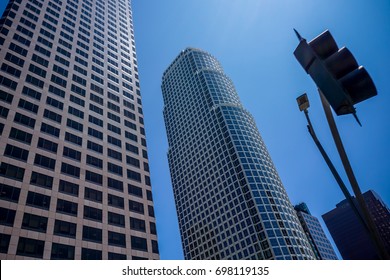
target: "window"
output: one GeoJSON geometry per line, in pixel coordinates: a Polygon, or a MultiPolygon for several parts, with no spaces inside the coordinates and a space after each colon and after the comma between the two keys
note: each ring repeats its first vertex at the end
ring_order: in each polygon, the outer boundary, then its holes
{"type": "Polygon", "coordinates": [[[0,207],[0,225],[10,226],[12,227],[14,223],[16,212],[17,211],[5,208],[0,207]]]}
{"type": "Polygon", "coordinates": [[[79,185],[74,183],[69,182],[64,180],[60,180],[59,185],[59,192],[65,193],[74,196],[78,196],[79,192],[79,185]]]}
{"type": "Polygon", "coordinates": [[[30,64],[29,69],[29,71],[35,74],[41,76],[39,77],[45,78],[47,73],[46,71],[39,67],[33,64],[30,64]]]}
{"type": "Polygon", "coordinates": [[[83,131],[83,124],[82,124],[71,119],[67,119],[67,126],[73,129],[77,130],[81,132],[83,131]]]}
{"type": "Polygon", "coordinates": [[[102,192],[97,190],[86,187],[85,188],[85,194],[84,198],[89,200],[98,202],[102,202],[102,192]]]}
{"type": "Polygon", "coordinates": [[[57,153],[58,144],[46,139],[40,137],[38,141],[38,147],[42,149],[50,152],[57,153]]]}
{"type": "Polygon", "coordinates": [[[98,144],[91,141],[88,141],[87,144],[87,148],[101,154],[103,153],[103,146],[98,144]]]}
{"type": "Polygon", "coordinates": [[[71,133],[67,132],[65,134],[65,140],[70,142],[79,146],[82,146],[82,138],[71,133]]]}
{"type": "Polygon", "coordinates": [[[81,159],[81,152],[78,151],[67,147],[65,146],[64,145],[63,152],[63,156],[66,157],[73,159],[77,161],[80,161],[81,159]]]}
{"type": "Polygon", "coordinates": [[[98,168],[102,169],[103,165],[103,161],[101,159],[88,155],[87,154],[86,163],[88,164],[98,168]]]}
{"type": "MultiPolygon", "coordinates": [[[[135,142],[139,141],[138,140],[138,137],[134,134],[130,132],[126,131],[125,132],[125,136],[126,138],[131,140],[135,142]]],[[[138,148],[136,153],[138,154],[138,148]]]]}
{"type": "Polygon", "coordinates": [[[64,245],[65,244],[52,243],[51,258],[53,260],[74,260],[75,256],[75,248],[74,246],[64,245]]]}
{"type": "Polygon", "coordinates": [[[129,184],[128,185],[128,193],[131,195],[135,195],[133,196],[141,197],[142,199],[143,195],[142,192],[142,188],[129,184]]]}
{"type": "Polygon", "coordinates": [[[140,167],[140,163],[139,160],[130,156],[126,156],[126,160],[127,164],[134,166],[139,168],[140,167]]]}
{"type": "Polygon", "coordinates": [[[42,57],[35,54],[33,54],[32,59],[32,61],[34,61],[45,67],[49,67],[48,66],[49,61],[43,58],[42,57]]]}
{"type": "Polygon", "coordinates": [[[122,247],[126,247],[126,241],[125,234],[118,233],[110,231],[108,231],[108,244],[110,245],[122,247]]]}
{"type": "Polygon", "coordinates": [[[61,172],[67,175],[79,178],[80,176],[80,168],[77,167],[63,162],[61,168],[61,172]]]}
{"type": "Polygon", "coordinates": [[[144,205],[141,203],[135,201],[129,200],[129,211],[138,213],[143,214],[144,214],[144,205]]]}
{"type": "Polygon", "coordinates": [[[70,95],[70,101],[83,107],[85,106],[85,101],[73,95],[70,95]]]}
{"type": "Polygon", "coordinates": [[[108,147],[107,151],[108,156],[119,161],[122,161],[122,153],[116,151],[109,148],[108,147]]]}
{"type": "Polygon", "coordinates": [[[21,71],[5,63],[3,63],[1,67],[1,70],[9,74],[19,78],[21,74],[21,71]]]}
{"type": "Polygon", "coordinates": [[[79,95],[84,97],[86,93],[86,90],[73,84],[71,86],[71,91],[78,94],[79,95]]]}
{"type": "Polygon", "coordinates": [[[141,177],[140,173],[130,170],[127,170],[127,178],[135,181],[141,182],[141,177]]]}
{"type": "Polygon", "coordinates": [[[153,206],[148,205],[148,213],[150,217],[155,217],[154,208],[153,206]]]}
{"type": "Polygon", "coordinates": [[[109,135],[107,137],[107,142],[111,144],[116,146],[121,147],[121,140],[116,138],[109,135]]]}
{"type": "Polygon", "coordinates": [[[93,208],[95,207],[84,206],[84,218],[86,218],[91,220],[100,221],[101,223],[102,219],[102,211],[101,209],[93,208]]]}
{"type": "Polygon", "coordinates": [[[24,86],[22,92],[23,94],[33,98],[37,100],[41,100],[41,95],[43,95],[39,92],[31,88],[24,86]]]}
{"type": "Polygon", "coordinates": [[[108,224],[117,226],[121,227],[125,227],[125,219],[124,215],[116,214],[118,213],[108,212],[108,224]]]}
{"type": "Polygon", "coordinates": [[[20,181],[24,181],[23,180],[25,169],[23,168],[18,167],[11,164],[3,163],[1,163],[0,168],[0,176],[9,178],[20,181]]]}
{"type": "Polygon", "coordinates": [[[26,162],[29,154],[28,150],[23,149],[9,144],[8,143],[3,154],[8,157],[9,157],[26,162]]]}
{"type": "Polygon", "coordinates": [[[90,170],[86,170],[86,175],[85,173],[86,181],[87,181],[100,185],[102,185],[103,176],[97,173],[89,171],[90,170]]]}
{"type": "Polygon", "coordinates": [[[137,231],[146,232],[146,230],[145,221],[143,220],[131,217],[130,218],[130,228],[137,231]]]}
{"type": "MultiPolygon", "coordinates": [[[[0,233],[0,253],[7,254],[8,252],[8,251],[10,240],[11,235],[4,234],[0,233]]],[[[115,259],[115,256],[112,256],[112,259],[115,259]]]]}
{"type": "Polygon", "coordinates": [[[83,226],[83,240],[99,243],[102,243],[102,231],[101,229],[85,226],[83,226]]]}
{"type": "Polygon", "coordinates": [[[47,109],[45,109],[44,113],[44,117],[53,121],[58,122],[56,123],[61,123],[62,119],[62,116],[61,115],[47,109]]]}
{"type": "Polygon", "coordinates": [[[146,251],[147,253],[147,242],[145,238],[135,237],[137,236],[131,236],[131,247],[133,250],[146,251]]]}
{"type": "Polygon", "coordinates": [[[158,254],[159,254],[158,243],[158,242],[154,240],[150,241],[152,242],[152,252],[158,254]]]}
{"type": "Polygon", "coordinates": [[[45,174],[40,173],[33,171],[31,175],[30,184],[38,186],[45,188],[51,189],[53,184],[53,177],[49,176],[45,174]]]}
{"type": "Polygon", "coordinates": [[[119,208],[124,209],[124,199],[121,197],[116,196],[111,194],[108,194],[108,205],[119,208]]]}
{"type": "Polygon", "coordinates": [[[16,202],[16,204],[19,200],[20,193],[20,189],[15,187],[0,183],[0,199],[8,201],[16,202]]]}
{"type": "Polygon", "coordinates": [[[140,153],[139,152],[138,147],[130,144],[128,143],[126,143],[126,150],[136,154],[140,153]]]}
{"type": "Polygon", "coordinates": [[[20,236],[16,254],[19,255],[37,258],[43,258],[44,245],[44,241],[27,238],[21,237],[20,236]]]}
{"type": "Polygon", "coordinates": [[[108,180],[108,188],[114,189],[119,191],[122,192],[123,192],[123,182],[109,177],[108,180]]]}
{"type": "Polygon", "coordinates": [[[42,123],[41,128],[41,132],[43,132],[49,134],[58,138],[59,137],[60,129],[57,128],[48,124],[44,123],[42,123]]]}
{"type": "Polygon", "coordinates": [[[28,193],[26,204],[27,205],[48,210],[50,206],[50,196],[45,195],[38,193],[30,191],[28,193]]]}
{"type": "Polygon", "coordinates": [[[49,218],[40,216],[27,213],[24,213],[22,224],[22,228],[40,232],[42,232],[46,233],[48,219],[49,218]]]}
{"type": "Polygon", "coordinates": [[[108,130],[120,135],[121,135],[121,129],[118,127],[109,123],[108,122],[107,127],[108,130]]]}
{"type": "Polygon", "coordinates": [[[25,61],[17,56],[14,55],[10,53],[7,53],[5,57],[5,60],[9,61],[18,66],[23,67],[25,61]]]}
{"type": "Polygon", "coordinates": [[[56,161],[57,160],[38,154],[35,155],[34,164],[36,165],[53,170],[54,170],[56,161]]]}
{"type": "Polygon", "coordinates": [[[127,258],[127,256],[123,254],[114,253],[112,252],[108,252],[108,260],[126,260],[127,258]]]}
{"type": "Polygon", "coordinates": [[[88,127],[88,134],[99,139],[103,140],[103,133],[97,130],[90,127],[88,127]]]}
{"type": "Polygon", "coordinates": [[[150,233],[156,235],[157,233],[156,228],[156,224],[154,222],[150,222],[150,233]]]}
{"type": "Polygon", "coordinates": [[[77,225],[74,223],[59,220],[55,220],[54,231],[54,235],[67,236],[65,237],[75,238],[76,236],[76,231],[77,225]]]}
{"type": "Polygon", "coordinates": [[[97,118],[91,115],[89,115],[89,122],[97,125],[103,127],[103,121],[99,118],[97,118]]]}
{"type": "Polygon", "coordinates": [[[50,105],[51,106],[52,106],[61,110],[63,110],[63,103],[55,99],[48,96],[46,100],[46,104],[50,105]]]}
{"type": "Polygon", "coordinates": [[[102,258],[102,252],[98,250],[89,249],[85,248],[82,248],[81,255],[81,259],[84,260],[101,260],[102,258]]]}
{"type": "Polygon", "coordinates": [[[57,208],[56,206],[57,213],[61,213],[68,214],[73,216],[77,216],[77,210],[78,206],[77,203],[75,203],[68,201],[60,199],[58,199],[57,202],[57,208]]]}
{"type": "Polygon", "coordinates": [[[121,166],[108,162],[107,164],[107,168],[109,172],[116,174],[120,176],[124,175],[123,174],[123,168],[121,166]]]}
{"type": "Polygon", "coordinates": [[[64,98],[65,94],[65,91],[56,87],[52,85],[50,85],[49,88],[49,92],[54,94],[60,97],[64,98]]]}

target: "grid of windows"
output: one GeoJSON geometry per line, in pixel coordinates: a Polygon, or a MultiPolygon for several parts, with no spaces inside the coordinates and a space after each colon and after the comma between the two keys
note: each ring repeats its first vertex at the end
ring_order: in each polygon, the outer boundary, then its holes
{"type": "Polygon", "coordinates": [[[21,257],[52,259],[75,259],[80,249],[59,239],[46,244],[46,233],[78,240],[81,247],[81,259],[135,259],[145,257],[158,259],[158,252],[150,241],[146,231],[137,230],[141,241],[133,242],[143,252],[123,255],[114,250],[108,250],[108,246],[131,248],[131,244],[124,236],[130,236],[134,229],[130,225],[130,216],[136,215],[146,225],[155,220],[150,215],[149,207],[152,203],[142,194],[149,185],[149,172],[147,160],[141,146],[146,147],[146,141],[138,142],[138,132],[144,133],[144,129],[134,42],[131,7],[129,0],[76,0],[59,1],[35,0],[13,8],[14,12],[6,14],[0,23],[0,42],[5,47],[0,49],[0,136],[9,138],[1,148],[4,159],[0,164],[0,189],[1,225],[13,227],[17,210],[23,219],[22,232],[34,231],[40,233],[39,240],[16,237],[17,247],[13,246],[8,251],[9,235],[2,235],[1,253],[6,252],[10,258],[21,257]],[[87,245],[90,241],[102,244],[99,250],[93,250],[87,245]],[[98,223],[96,227],[84,228],[83,219],[89,219],[88,223],[98,223]],[[135,206],[131,212],[126,210],[130,199],[135,206]],[[25,204],[29,207],[10,207],[10,203],[25,204]],[[135,187],[125,192],[124,186],[130,182],[135,187]],[[108,229],[101,227],[104,222],[119,230],[108,229]],[[150,245],[144,247],[143,239],[150,245]],[[34,212],[26,212],[33,208],[34,212]]]}
{"type": "MultiPolygon", "coordinates": [[[[251,115],[243,107],[231,81],[224,73],[222,67],[216,59],[204,51],[189,48],[182,52],[163,74],[162,88],[164,103],[164,114],[169,146],[168,157],[177,211],[179,215],[179,224],[183,239],[184,254],[186,259],[310,259],[314,257],[311,248],[295,214],[288,197],[251,115]]],[[[153,208],[148,206],[148,214],[153,216],[153,208]]],[[[142,150],[143,156],[147,158],[146,150],[142,150]]],[[[138,130],[144,135],[142,125],[138,130]]],[[[150,179],[145,177],[146,185],[150,179]]]]}

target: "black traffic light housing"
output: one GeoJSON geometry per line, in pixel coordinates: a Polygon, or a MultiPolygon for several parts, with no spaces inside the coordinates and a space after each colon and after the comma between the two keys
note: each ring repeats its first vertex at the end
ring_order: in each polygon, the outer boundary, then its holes
{"type": "Polygon", "coordinates": [[[295,31],[300,41],[294,52],[296,58],[305,70],[312,78],[318,87],[324,95],[337,115],[352,114],[356,117],[356,111],[353,105],[377,95],[377,90],[370,76],[363,66],[359,66],[352,54],[346,47],[339,49],[331,33],[327,30],[308,43],[306,39],[302,38],[296,30],[295,31]]]}

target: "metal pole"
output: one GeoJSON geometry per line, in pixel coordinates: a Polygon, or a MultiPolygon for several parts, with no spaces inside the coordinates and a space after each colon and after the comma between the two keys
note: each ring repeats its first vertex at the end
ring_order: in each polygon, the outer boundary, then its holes
{"type": "Polygon", "coordinates": [[[368,232],[370,237],[374,244],[378,254],[379,258],[386,260],[390,260],[390,257],[386,251],[382,240],[380,236],[376,226],[369,212],[355,176],[345,150],[331,111],[330,106],[328,102],[323,94],[320,89],[318,89],[327,120],[337,149],[342,162],[346,173],[349,180],[354,193],[366,224],[368,228],[368,232]]]}
{"type": "Polygon", "coordinates": [[[306,108],[304,111],[308,123],[307,127],[309,132],[312,137],[312,138],[324,159],[332,173],[339,186],[355,214],[358,218],[359,221],[368,232],[368,228],[355,202],[349,192],[343,181],[337,171],[329,157],[317,137],[308,114],[308,110],[306,108]]]}

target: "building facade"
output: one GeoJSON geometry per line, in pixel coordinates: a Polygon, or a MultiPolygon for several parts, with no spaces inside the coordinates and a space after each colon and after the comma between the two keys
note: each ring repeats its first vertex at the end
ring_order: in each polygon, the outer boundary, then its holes
{"type": "Polygon", "coordinates": [[[0,21],[0,214],[0,259],[158,259],[159,255],[149,170],[132,19],[131,0],[10,0],[0,21]]]}
{"type": "MultiPolygon", "coordinates": [[[[336,205],[336,208],[322,215],[326,225],[343,259],[350,260],[372,260],[379,259],[375,248],[366,231],[359,221],[354,212],[350,206],[349,202],[345,199],[336,205]]],[[[372,217],[385,246],[387,252],[390,256],[390,211],[387,205],[382,200],[376,192],[370,190],[362,194],[367,205],[368,210],[372,217]]]]}
{"type": "Polygon", "coordinates": [[[312,216],[306,204],[304,203],[300,203],[294,207],[300,222],[304,230],[313,250],[315,254],[317,259],[322,260],[336,260],[338,259],[332,245],[329,240],[326,236],[324,231],[319,221],[316,217],[312,216]]]}
{"type": "Polygon", "coordinates": [[[314,255],[269,155],[252,117],[242,106],[231,80],[225,75],[218,61],[209,54],[201,50],[189,48],[180,53],[164,73],[162,81],[162,90],[164,102],[164,115],[169,147],[168,158],[185,259],[313,259],[314,255]]]}

